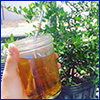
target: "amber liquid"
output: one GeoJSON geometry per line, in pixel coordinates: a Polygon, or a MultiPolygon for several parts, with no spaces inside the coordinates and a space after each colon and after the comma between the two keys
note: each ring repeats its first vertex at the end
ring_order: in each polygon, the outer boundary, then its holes
{"type": "Polygon", "coordinates": [[[55,55],[54,52],[53,54],[42,58],[32,59],[30,59],[20,58],[18,64],[19,74],[22,81],[23,88],[25,92],[30,99],[44,99],[51,98],[55,97],[56,94],[60,92],[61,88],[61,84],[58,71],[55,55]]]}

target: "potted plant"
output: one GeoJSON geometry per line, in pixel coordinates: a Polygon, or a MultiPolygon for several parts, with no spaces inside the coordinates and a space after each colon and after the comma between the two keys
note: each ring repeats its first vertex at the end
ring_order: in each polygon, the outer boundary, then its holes
{"type": "MultiPolygon", "coordinates": [[[[97,1],[82,1],[74,2],[64,1],[60,2],[60,5],[55,4],[58,2],[54,1],[38,1],[29,5],[29,8],[19,6],[19,10],[15,7],[8,6],[2,5],[4,7],[9,11],[12,11],[18,14],[20,14],[25,18],[28,23],[32,23],[32,19],[37,13],[43,11],[41,10],[45,10],[44,20],[41,20],[45,23],[45,27],[40,29],[40,35],[43,31],[45,34],[50,33],[51,33],[52,37],[53,37],[55,50],[59,55],[58,61],[61,63],[61,68],[59,68],[60,75],[62,84],[62,90],[61,94],[56,98],[59,99],[94,99],[95,97],[96,91],[96,87],[99,87],[99,2],[97,1]],[[67,12],[69,11],[63,8],[69,7],[70,11],[71,12],[67,12]],[[62,7],[63,4],[67,5],[65,6],[67,7],[62,7]],[[22,14],[22,10],[26,14],[22,14]]],[[[32,33],[26,34],[27,36],[31,35],[35,35],[33,30],[32,33]]],[[[34,24],[33,27],[37,27],[34,24]]]]}
{"type": "MultiPolygon", "coordinates": [[[[68,2],[64,2],[71,7],[74,7],[70,13],[65,12],[63,8],[59,8],[58,13],[56,12],[58,24],[58,27],[57,27],[59,30],[57,33],[56,30],[52,31],[54,38],[54,44],[56,49],[54,50],[59,53],[59,57],[58,61],[61,63],[62,67],[59,69],[61,73],[61,78],[63,86],[62,89],[62,93],[56,98],[59,99],[91,99],[95,98],[96,92],[96,88],[95,83],[98,87],[99,83],[99,43],[99,29],[98,25],[99,21],[99,12],[95,12],[95,11],[99,11],[98,2],[86,2],[82,1],[77,3],[68,2]],[[89,14],[84,16],[82,15],[83,11],[86,12],[90,11],[89,12],[89,14]],[[79,6],[81,6],[80,10],[76,8],[79,6]],[[97,18],[95,23],[94,20],[95,18],[97,18]],[[88,6],[88,5],[90,4],[90,10],[88,6]],[[93,6],[96,5],[95,7],[93,6]],[[66,24],[67,21],[67,26],[66,24]],[[93,23],[94,21],[94,25],[93,23]]],[[[54,28],[54,23],[52,22],[53,25],[50,28],[56,29],[56,24],[54,28]]]]}

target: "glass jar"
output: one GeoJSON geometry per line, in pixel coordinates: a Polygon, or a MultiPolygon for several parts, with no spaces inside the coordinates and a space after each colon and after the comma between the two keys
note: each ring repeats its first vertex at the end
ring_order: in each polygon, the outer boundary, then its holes
{"type": "Polygon", "coordinates": [[[18,71],[22,82],[23,88],[25,92],[29,99],[52,99],[56,97],[60,93],[61,89],[61,84],[58,70],[57,65],[56,59],[54,51],[52,37],[48,34],[44,35],[38,36],[37,40],[35,42],[34,37],[31,37],[14,42],[19,51],[19,55],[20,55],[18,63],[18,71]]]}

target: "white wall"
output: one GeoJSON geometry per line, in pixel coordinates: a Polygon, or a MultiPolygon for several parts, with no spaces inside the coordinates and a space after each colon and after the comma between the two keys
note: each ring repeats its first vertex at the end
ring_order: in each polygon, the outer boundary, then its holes
{"type": "MultiPolygon", "coordinates": [[[[7,11],[4,7],[4,20],[11,20],[20,19],[24,19],[24,17],[15,13],[7,11]]],[[[19,6],[25,7],[23,6],[29,6],[27,5],[33,2],[36,2],[34,1],[4,1],[1,3],[6,4],[12,5],[18,8],[19,8],[19,6]]],[[[2,16],[2,15],[1,14],[1,16],[2,16]]]]}

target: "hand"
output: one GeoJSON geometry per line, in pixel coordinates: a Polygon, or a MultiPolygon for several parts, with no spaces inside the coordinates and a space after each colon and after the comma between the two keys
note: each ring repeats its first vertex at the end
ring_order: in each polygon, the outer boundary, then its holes
{"type": "MultiPolygon", "coordinates": [[[[19,57],[19,53],[17,48],[13,45],[10,45],[9,48],[9,54],[8,54],[6,62],[4,71],[2,79],[1,88],[1,98],[4,99],[28,99],[28,98],[24,92],[23,91],[20,78],[18,73],[17,70],[17,65],[19,57]]],[[[59,69],[61,67],[60,63],[57,63],[59,69]]],[[[58,56],[55,52],[56,58],[58,58],[58,56]]]]}

